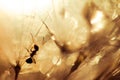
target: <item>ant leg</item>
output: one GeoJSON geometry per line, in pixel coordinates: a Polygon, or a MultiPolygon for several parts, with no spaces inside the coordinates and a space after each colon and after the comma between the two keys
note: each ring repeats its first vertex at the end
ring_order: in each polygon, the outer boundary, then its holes
{"type": "Polygon", "coordinates": [[[25,48],[29,54],[30,51],[26,48],[25,48]]]}
{"type": "Polygon", "coordinates": [[[33,57],[32,59],[35,64],[36,64],[36,61],[33,57]]]}
{"type": "Polygon", "coordinates": [[[33,46],[30,50],[32,52],[33,52],[32,48],[33,50],[33,46]]]}
{"type": "MultiPolygon", "coordinates": [[[[30,51],[26,48],[24,49],[26,49],[29,54],[31,50],[30,51]]],[[[25,53],[24,59],[25,57],[29,57],[27,56],[25,55],[28,53],[25,53]]]]}

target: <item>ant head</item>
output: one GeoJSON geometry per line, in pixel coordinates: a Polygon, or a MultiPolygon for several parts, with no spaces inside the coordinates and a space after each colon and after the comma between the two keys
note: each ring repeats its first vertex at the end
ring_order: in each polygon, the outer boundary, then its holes
{"type": "Polygon", "coordinates": [[[34,48],[37,52],[39,49],[38,45],[35,44],[34,47],[34,48]]]}

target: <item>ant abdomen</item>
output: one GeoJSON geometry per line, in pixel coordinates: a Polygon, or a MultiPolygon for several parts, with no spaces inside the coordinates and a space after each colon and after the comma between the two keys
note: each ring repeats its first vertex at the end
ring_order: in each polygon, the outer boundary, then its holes
{"type": "Polygon", "coordinates": [[[33,62],[32,59],[33,58],[29,58],[25,60],[27,61],[26,62],[30,64],[33,62]]]}

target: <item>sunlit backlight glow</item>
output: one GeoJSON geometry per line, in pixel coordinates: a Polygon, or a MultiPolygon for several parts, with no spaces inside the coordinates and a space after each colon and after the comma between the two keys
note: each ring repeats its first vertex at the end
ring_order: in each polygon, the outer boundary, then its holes
{"type": "Polygon", "coordinates": [[[93,59],[90,64],[93,65],[94,65],[98,64],[100,60],[102,57],[102,55],[99,55],[94,58],[93,59]]]}
{"type": "Polygon", "coordinates": [[[96,12],[92,19],[91,20],[91,24],[93,25],[93,29],[92,32],[97,32],[104,28],[104,26],[102,22],[103,18],[104,20],[104,15],[102,11],[96,11],[96,12]]]}
{"type": "Polygon", "coordinates": [[[51,4],[52,0],[0,0],[0,10],[11,13],[16,14],[29,14],[34,11],[34,12],[37,11],[44,12],[44,11],[49,9],[51,4]]]}
{"type": "Polygon", "coordinates": [[[57,57],[53,57],[53,61],[52,59],[53,64],[58,66],[61,65],[61,61],[62,63],[61,59],[60,59],[57,57]]]}

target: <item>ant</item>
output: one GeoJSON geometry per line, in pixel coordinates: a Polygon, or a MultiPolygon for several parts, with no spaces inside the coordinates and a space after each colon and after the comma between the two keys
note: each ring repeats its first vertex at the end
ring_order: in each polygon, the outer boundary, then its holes
{"type": "MultiPolygon", "coordinates": [[[[31,47],[30,51],[27,49],[28,52],[32,52],[30,54],[30,56],[27,60],[26,58],[26,62],[30,64],[33,63],[33,59],[34,61],[35,63],[35,60],[33,58],[33,57],[39,49],[39,46],[35,44],[34,45],[33,49],[34,48],[33,50],[31,47]]],[[[35,37],[36,37],[41,29],[42,28],[40,27],[35,35],[35,37]]],[[[34,43],[34,41],[33,38],[34,39],[32,34],[31,33],[32,39],[34,43]]],[[[47,15],[46,19],[48,17],[47,15]]],[[[42,25],[43,25],[42,23],[41,27],[42,25]]],[[[43,39],[44,39],[44,38],[43,37],[43,39]]]]}
{"type": "MultiPolygon", "coordinates": [[[[30,49],[31,53],[29,58],[27,59],[26,60],[27,63],[31,64],[33,61],[33,57],[39,49],[38,45],[34,44],[34,50],[30,49]]],[[[30,51],[28,50],[27,50],[28,52],[30,51]]]]}

